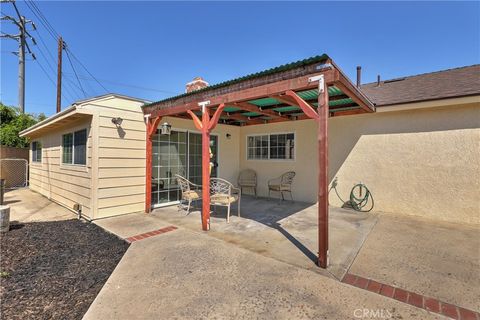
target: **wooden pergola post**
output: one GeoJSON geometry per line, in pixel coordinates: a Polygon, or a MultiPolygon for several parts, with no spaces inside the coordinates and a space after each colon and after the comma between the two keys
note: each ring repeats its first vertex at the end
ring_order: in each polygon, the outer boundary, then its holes
{"type": "Polygon", "coordinates": [[[217,109],[211,119],[207,108],[207,106],[211,103],[208,101],[198,103],[202,111],[202,120],[199,119],[196,114],[189,110],[186,111],[192,118],[197,129],[201,131],[202,139],[202,230],[208,231],[210,227],[210,133],[216,126],[225,106],[223,103],[217,109]]]}
{"type": "Polygon", "coordinates": [[[328,210],[329,212],[328,203],[328,121],[329,103],[328,88],[323,75],[311,78],[311,81],[318,81],[318,108],[316,110],[293,91],[286,91],[286,96],[294,99],[298,105],[307,116],[315,120],[317,124],[318,162],[318,245],[319,249],[318,256],[318,265],[323,268],[327,268],[328,264],[328,210]]]}
{"type": "Polygon", "coordinates": [[[156,131],[159,124],[162,118],[161,117],[157,117],[153,120],[148,117],[146,119],[146,171],[145,192],[146,196],[145,197],[145,213],[149,213],[151,210],[151,197],[152,175],[152,137],[156,131]]]}

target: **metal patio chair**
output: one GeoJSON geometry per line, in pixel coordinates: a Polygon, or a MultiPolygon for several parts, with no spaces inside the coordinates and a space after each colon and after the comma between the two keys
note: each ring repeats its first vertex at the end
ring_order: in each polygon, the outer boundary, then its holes
{"type": "MultiPolygon", "coordinates": [[[[183,204],[183,210],[186,206],[186,214],[188,215],[190,211],[191,203],[194,201],[201,200],[201,186],[193,183],[188,180],[180,175],[176,174],[175,177],[176,178],[181,191],[181,200],[187,202],[187,205],[183,204]]],[[[182,208],[182,204],[180,204],[179,208],[182,208]]]]}
{"type": "Polygon", "coordinates": [[[255,171],[251,169],[245,169],[247,170],[242,170],[239,174],[238,178],[237,183],[241,191],[243,192],[243,188],[249,188],[253,189],[255,197],[256,195],[257,197],[257,190],[256,192],[257,186],[257,175],[255,171]]]}
{"type": "Polygon", "coordinates": [[[237,201],[238,203],[238,215],[240,218],[240,209],[241,193],[241,189],[233,187],[235,186],[226,180],[219,178],[211,178],[210,187],[210,191],[211,195],[210,197],[211,205],[218,206],[223,206],[227,207],[227,224],[229,220],[231,208],[231,204],[237,201]]]}
{"type": "Polygon", "coordinates": [[[283,201],[284,199],[284,192],[286,192],[290,193],[291,199],[293,202],[292,186],[293,180],[296,174],[295,172],[291,171],[283,174],[279,177],[272,179],[268,181],[269,196],[270,198],[271,192],[271,191],[280,192],[283,201]]]}

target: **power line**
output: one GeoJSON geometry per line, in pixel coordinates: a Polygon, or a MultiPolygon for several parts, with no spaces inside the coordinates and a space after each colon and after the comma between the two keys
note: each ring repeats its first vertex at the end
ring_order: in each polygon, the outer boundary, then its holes
{"type": "MultiPolygon", "coordinates": [[[[143,90],[148,91],[152,91],[167,94],[177,94],[177,92],[170,91],[152,88],[139,86],[131,84],[127,84],[114,81],[100,78],[97,80],[99,80],[105,83],[108,83],[120,86],[126,87],[143,90]]],[[[82,80],[94,81],[94,80],[87,76],[79,74],[79,78],[84,79],[82,80]]],[[[66,76],[69,73],[65,73],[66,76]]]]}
{"type": "Polygon", "coordinates": [[[85,97],[87,96],[84,89],[83,88],[79,78],[75,69],[71,60],[70,55],[68,50],[65,50],[68,59],[71,67],[73,71],[74,72],[79,85],[85,97]]]}
{"type": "Polygon", "coordinates": [[[27,6],[38,19],[53,38],[56,40],[59,38],[59,35],[51,25],[43,14],[33,1],[30,1],[26,0],[25,3],[27,6]]]}
{"type": "MultiPolygon", "coordinates": [[[[52,37],[56,40],[59,38],[59,34],[53,27],[48,20],[35,3],[31,0],[26,0],[25,2],[30,9],[40,20],[52,37]]],[[[69,48],[66,48],[66,52],[71,54],[72,56],[91,77],[107,92],[109,92],[109,90],[105,88],[105,86],[101,83],[98,80],[73,53],[69,48]]],[[[72,69],[76,72],[74,68],[72,63],[72,69]]],[[[71,60],[70,57],[66,56],[71,60]]]]}
{"type": "Polygon", "coordinates": [[[91,77],[108,93],[109,91],[110,90],[106,89],[104,85],[100,83],[96,77],[94,76],[93,75],[83,64],[73,53],[67,46],[66,50],[69,51],[72,56],[83,68],[90,76],[91,77]]]}

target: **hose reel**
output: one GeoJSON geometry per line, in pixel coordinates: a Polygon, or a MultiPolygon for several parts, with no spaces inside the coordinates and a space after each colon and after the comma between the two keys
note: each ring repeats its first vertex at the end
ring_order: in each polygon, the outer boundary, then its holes
{"type": "Polygon", "coordinates": [[[355,184],[352,189],[350,193],[349,199],[348,201],[344,201],[339,194],[336,188],[338,184],[338,179],[335,177],[328,192],[330,192],[333,188],[339,200],[343,203],[342,208],[352,209],[359,212],[368,212],[372,210],[374,206],[374,200],[372,195],[368,188],[364,184],[360,183],[355,184]],[[364,209],[367,207],[369,209],[364,209]]]}

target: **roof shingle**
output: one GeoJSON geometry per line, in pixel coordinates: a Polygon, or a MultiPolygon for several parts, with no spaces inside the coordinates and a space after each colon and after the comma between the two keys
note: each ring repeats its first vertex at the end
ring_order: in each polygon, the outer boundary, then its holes
{"type": "Polygon", "coordinates": [[[362,85],[361,89],[376,106],[384,106],[403,103],[407,103],[439,99],[467,96],[480,94],[480,65],[475,65],[446,70],[383,81],[381,81],[378,87],[376,82],[362,85]]]}

